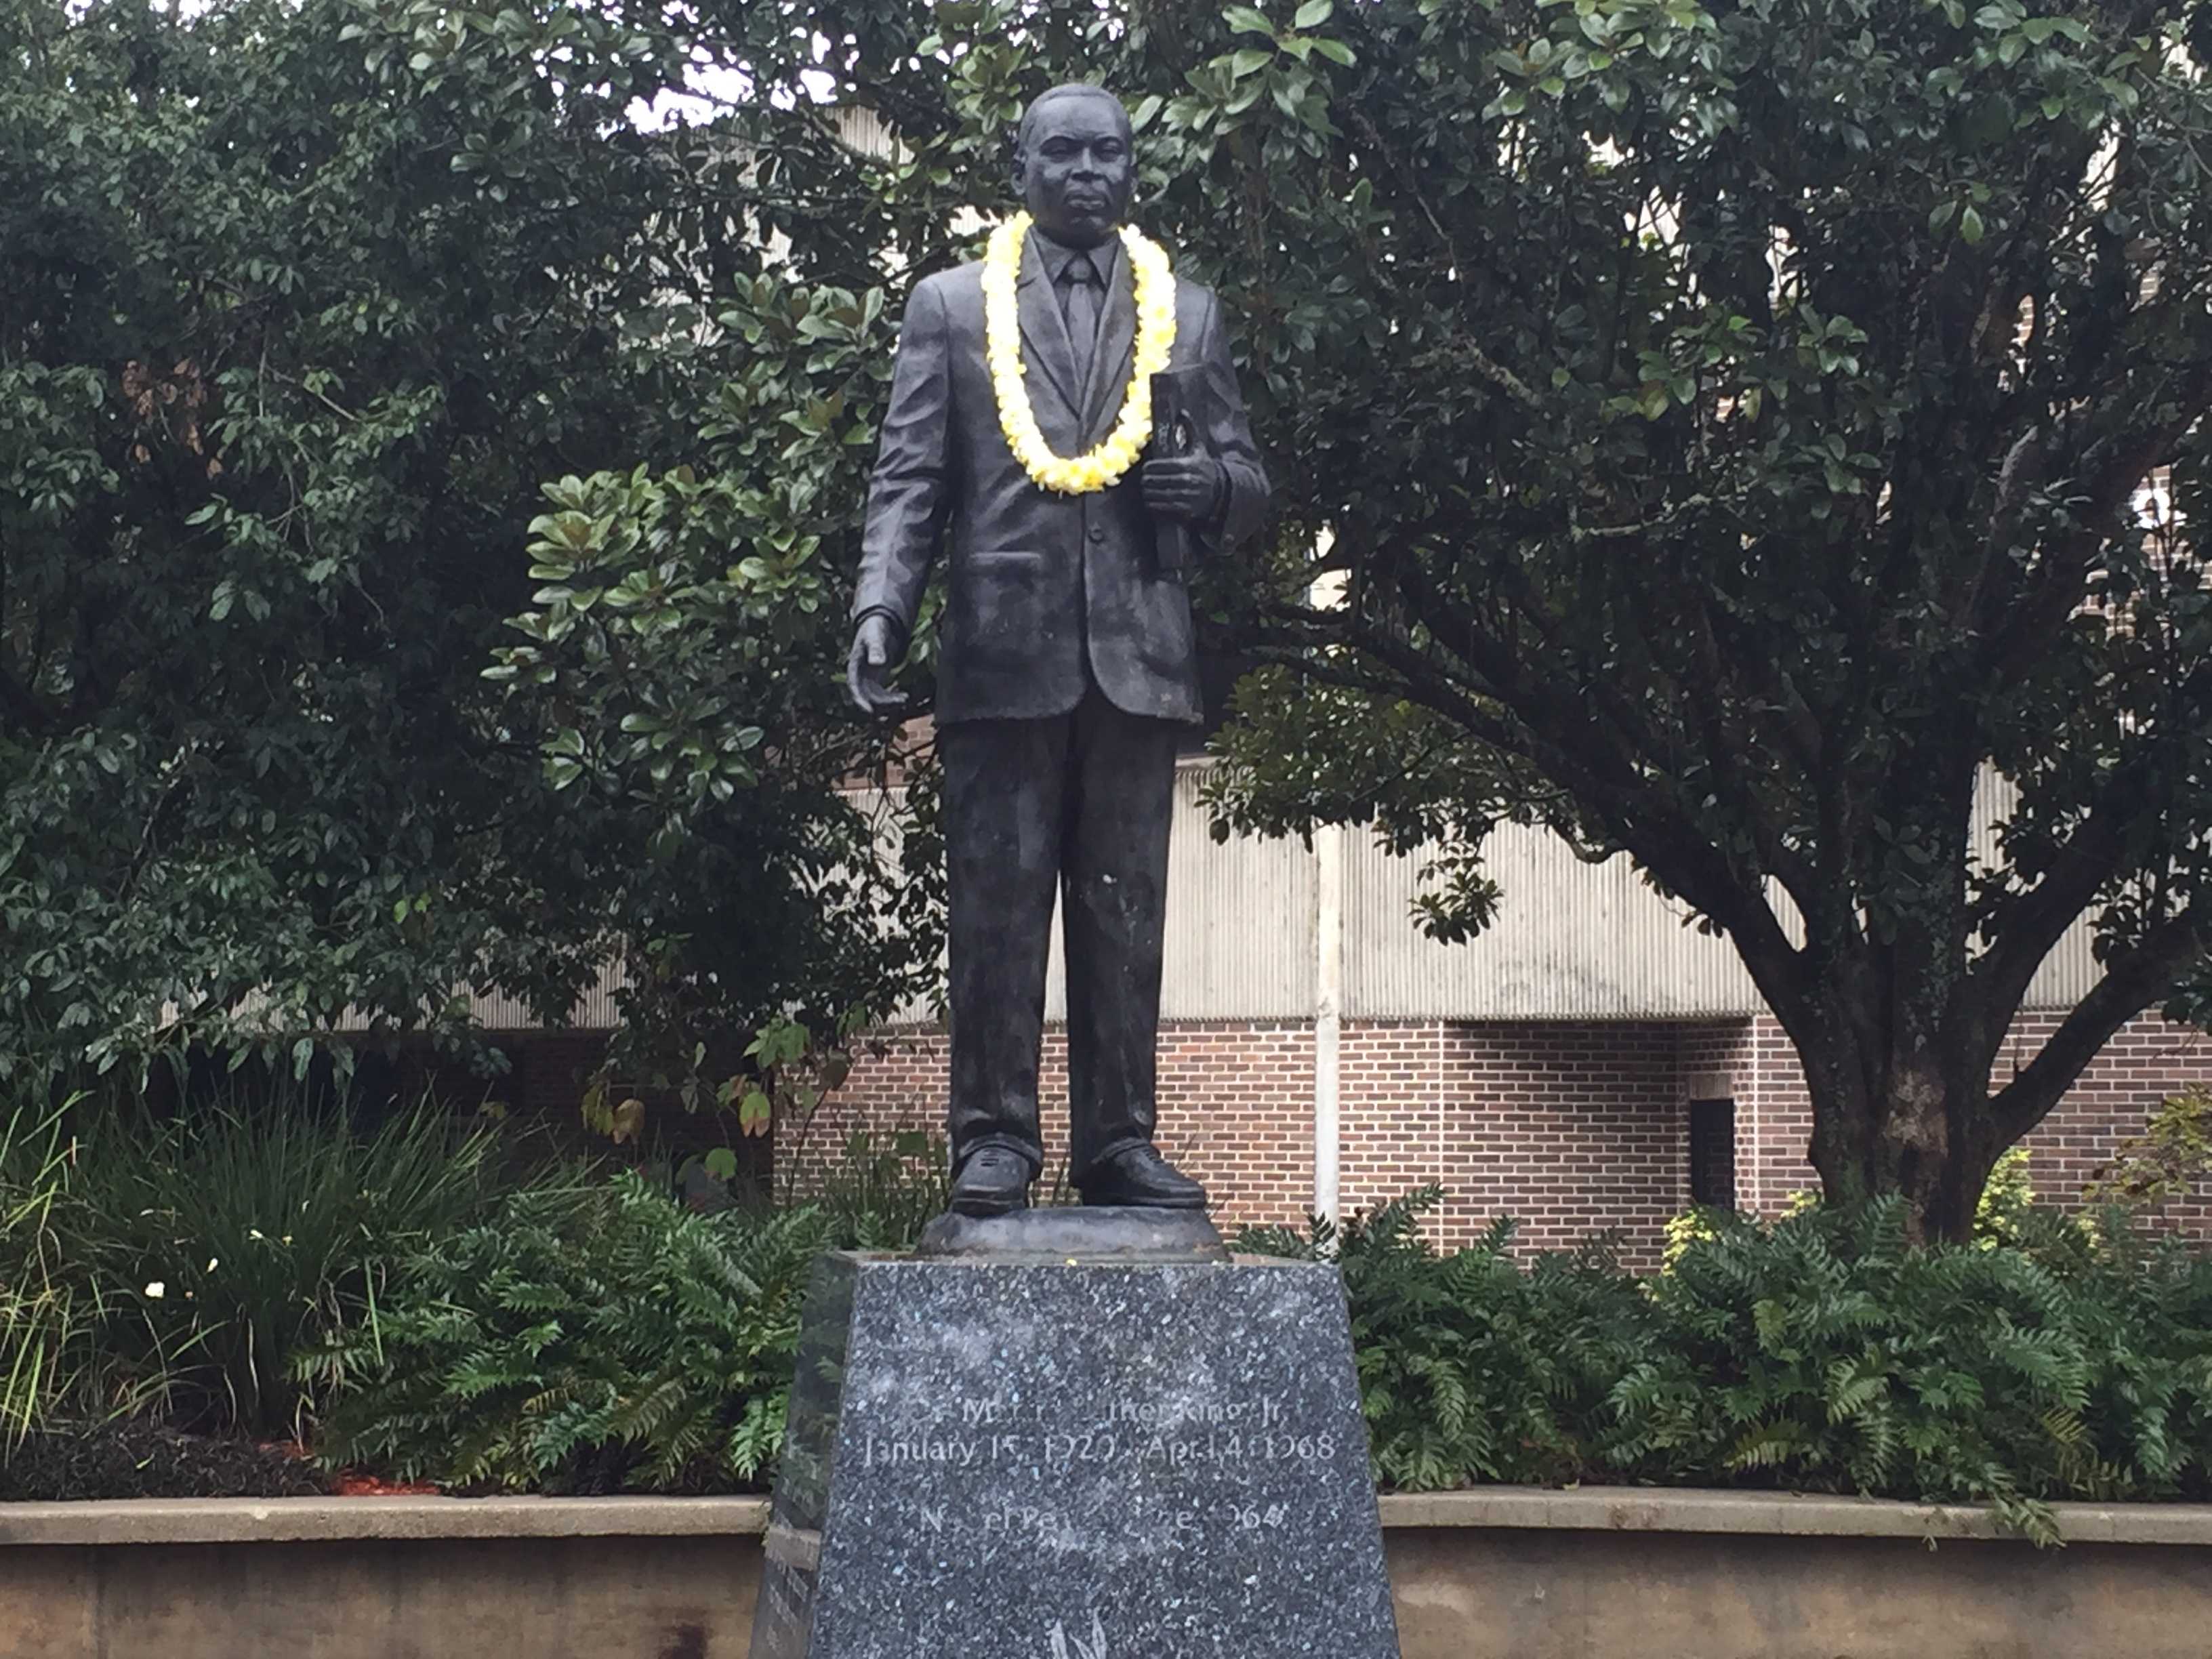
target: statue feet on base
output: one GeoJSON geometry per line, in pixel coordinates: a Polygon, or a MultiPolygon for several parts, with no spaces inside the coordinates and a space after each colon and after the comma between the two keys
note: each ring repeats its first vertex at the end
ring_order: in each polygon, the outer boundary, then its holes
{"type": "Polygon", "coordinates": [[[1001,1215],[1027,1207],[1029,1189],[1036,1173],[1023,1156],[1003,1146],[986,1145],[976,1148],[959,1161],[949,1193],[949,1210],[954,1213],[979,1218],[1001,1215]]]}
{"type": "Polygon", "coordinates": [[[1087,1170],[1076,1183],[1085,1206],[1115,1206],[1184,1210],[1206,1208],[1206,1193],[1200,1183],[1176,1170],[1149,1144],[1130,1147],[1087,1170]]]}

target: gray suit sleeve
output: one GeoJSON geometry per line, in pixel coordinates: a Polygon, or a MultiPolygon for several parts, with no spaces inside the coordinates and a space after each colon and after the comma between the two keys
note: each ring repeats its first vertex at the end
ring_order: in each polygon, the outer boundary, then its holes
{"type": "Polygon", "coordinates": [[[938,283],[927,279],[914,289],[902,319],[891,388],[868,493],[861,556],[852,610],[854,623],[877,613],[892,619],[903,637],[910,634],[940,536],[947,479],[951,375],[945,304],[938,283]]]}
{"type": "Polygon", "coordinates": [[[1255,533],[1266,519],[1271,489],[1255,442],[1237,381],[1218,295],[1209,296],[1200,359],[1207,382],[1212,424],[1209,448],[1224,466],[1227,488],[1214,524],[1208,528],[1208,538],[1218,549],[1231,546],[1255,533]]]}

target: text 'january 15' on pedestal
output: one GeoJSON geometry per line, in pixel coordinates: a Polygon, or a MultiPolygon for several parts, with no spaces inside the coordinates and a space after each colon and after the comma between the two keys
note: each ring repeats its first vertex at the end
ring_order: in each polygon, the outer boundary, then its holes
{"type": "Polygon", "coordinates": [[[752,1648],[754,1659],[1391,1659],[1399,1653],[1340,1278],[1331,1265],[1249,1259],[1213,1262],[1010,1262],[836,1254],[823,1258],[810,1291],[752,1648]]]}

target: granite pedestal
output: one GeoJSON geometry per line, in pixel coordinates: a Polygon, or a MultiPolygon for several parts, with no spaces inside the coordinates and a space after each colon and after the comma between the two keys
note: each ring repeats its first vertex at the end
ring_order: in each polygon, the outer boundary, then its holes
{"type": "Polygon", "coordinates": [[[751,1653],[759,1659],[1395,1659],[1398,1649],[1340,1279],[1329,1265],[1264,1260],[906,1258],[843,1252],[823,1258],[810,1289],[751,1653]]]}

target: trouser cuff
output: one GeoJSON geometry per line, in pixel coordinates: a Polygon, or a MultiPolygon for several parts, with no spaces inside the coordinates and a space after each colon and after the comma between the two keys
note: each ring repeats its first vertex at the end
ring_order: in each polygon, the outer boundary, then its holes
{"type": "Polygon", "coordinates": [[[1129,1134],[1109,1142],[1091,1155],[1079,1170],[1071,1171],[1070,1181],[1079,1184],[1091,1175],[1096,1169],[1124,1152],[1137,1147],[1152,1145],[1152,1137],[1141,1134],[1129,1134]]]}
{"type": "Polygon", "coordinates": [[[970,1157],[985,1147],[999,1147],[1014,1153],[1023,1158],[1029,1167],[1032,1182],[1040,1176],[1043,1160],[1041,1147],[1025,1141],[1019,1137],[1001,1133],[988,1133],[960,1143],[952,1152],[951,1173],[956,1177],[970,1157]]]}

